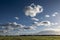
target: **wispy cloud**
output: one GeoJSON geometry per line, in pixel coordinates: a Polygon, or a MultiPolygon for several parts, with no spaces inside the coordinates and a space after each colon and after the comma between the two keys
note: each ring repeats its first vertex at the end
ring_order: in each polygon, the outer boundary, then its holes
{"type": "Polygon", "coordinates": [[[32,20],[37,21],[38,21],[40,20],[36,18],[32,18],[32,20]]]}
{"type": "Polygon", "coordinates": [[[60,29],[58,28],[46,28],[43,30],[49,30],[56,31],[60,31],[60,29]]]}
{"type": "Polygon", "coordinates": [[[36,15],[37,14],[43,12],[43,7],[39,5],[35,5],[33,2],[31,5],[26,7],[25,10],[25,15],[28,16],[35,17],[36,15]]]}
{"type": "Polygon", "coordinates": [[[19,17],[13,17],[17,20],[19,20],[19,17]]]}

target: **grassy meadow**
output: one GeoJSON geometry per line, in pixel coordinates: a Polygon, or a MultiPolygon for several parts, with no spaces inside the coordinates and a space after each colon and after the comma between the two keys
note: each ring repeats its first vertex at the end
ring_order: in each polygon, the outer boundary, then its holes
{"type": "Polygon", "coordinates": [[[60,40],[60,36],[0,36],[0,40],[60,40]]]}

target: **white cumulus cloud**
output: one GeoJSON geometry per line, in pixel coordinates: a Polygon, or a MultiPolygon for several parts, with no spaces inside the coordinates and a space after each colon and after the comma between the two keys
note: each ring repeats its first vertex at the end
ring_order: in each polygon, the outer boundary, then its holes
{"type": "Polygon", "coordinates": [[[46,26],[51,26],[51,22],[49,21],[43,21],[39,22],[33,22],[35,23],[31,26],[37,27],[38,26],[43,26],[41,25],[46,26]]]}
{"type": "Polygon", "coordinates": [[[25,15],[28,16],[35,17],[36,15],[37,14],[43,12],[43,7],[39,5],[35,5],[34,3],[32,4],[31,5],[26,7],[25,10],[25,15]]]}

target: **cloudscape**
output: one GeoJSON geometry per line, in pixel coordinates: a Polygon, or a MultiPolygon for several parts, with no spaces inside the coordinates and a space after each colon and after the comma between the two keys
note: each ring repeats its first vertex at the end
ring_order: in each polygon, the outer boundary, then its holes
{"type": "Polygon", "coordinates": [[[60,35],[60,0],[0,0],[0,35],[60,35]]]}

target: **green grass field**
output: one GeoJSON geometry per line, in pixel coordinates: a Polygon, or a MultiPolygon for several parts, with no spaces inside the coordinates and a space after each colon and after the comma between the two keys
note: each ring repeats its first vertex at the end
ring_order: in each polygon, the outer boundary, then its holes
{"type": "Polygon", "coordinates": [[[15,37],[11,36],[0,36],[0,40],[60,40],[60,36],[13,36],[15,37]]]}

